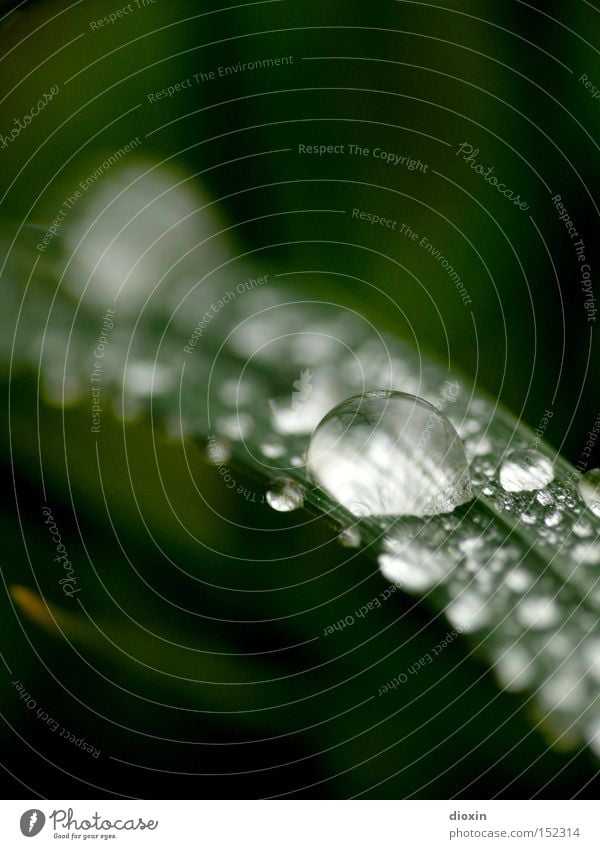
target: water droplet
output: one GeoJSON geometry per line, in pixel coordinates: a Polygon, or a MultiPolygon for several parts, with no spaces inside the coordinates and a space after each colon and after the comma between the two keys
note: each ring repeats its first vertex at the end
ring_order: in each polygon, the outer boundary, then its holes
{"type": "Polygon", "coordinates": [[[531,450],[521,450],[511,452],[502,463],[500,470],[500,483],[507,492],[516,492],[537,490],[546,487],[553,479],[554,475],[553,466],[550,460],[538,452],[531,450]]]}
{"type": "Polygon", "coordinates": [[[279,458],[285,453],[285,449],[282,444],[274,443],[262,443],[261,448],[262,454],[266,457],[270,459],[274,459],[279,458]]]}
{"type": "Polygon", "coordinates": [[[483,596],[478,595],[464,588],[460,595],[455,599],[446,607],[445,612],[448,619],[454,628],[462,632],[471,633],[483,627],[489,622],[490,614],[487,599],[483,596]]]}
{"type": "Polygon", "coordinates": [[[514,592],[521,593],[525,591],[532,583],[532,577],[521,567],[514,567],[506,576],[505,583],[508,588],[514,592]]]}
{"type": "Polygon", "coordinates": [[[536,500],[543,506],[548,506],[553,503],[553,498],[551,494],[546,490],[542,490],[537,493],[536,500]]]}
{"type": "Polygon", "coordinates": [[[517,692],[528,687],[533,679],[533,665],[531,655],[521,646],[517,645],[513,645],[501,655],[497,657],[495,664],[495,668],[500,681],[508,691],[517,692]]]}
{"type": "Polygon", "coordinates": [[[592,529],[590,524],[584,520],[580,518],[573,526],[573,533],[577,536],[581,538],[588,537],[591,533],[592,529]]]}
{"type": "Polygon", "coordinates": [[[124,391],[138,397],[157,395],[167,390],[173,381],[173,376],[167,367],[151,361],[140,360],[130,362],[127,366],[124,378],[124,391]]]}
{"type": "Polygon", "coordinates": [[[558,608],[555,602],[551,597],[541,596],[531,596],[523,600],[519,605],[517,609],[517,617],[524,626],[536,629],[542,629],[555,625],[559,618],[559,613],[558,608]]]}
{"type": "Polygon", "coordinates": [[[338,537],[338,541],[343,547],[352,548],[358,548],[361,544],[361,536],[357,527],[353,526],[343,530],[338,537]]]}
{"type": "Polygon", "coordinates": [[[417,540],[406,537],[393,537],[385,540],[384,550],[379,556],[378,560],[381,573],[385,578],[401,587],[408,592],[422,592],[429,589],[446,576],[452,567],[452,562],[434,547],[426,546],[417,540]]]}
{"type": "Polygon", "coordinates": [[[549,527],[553,527],[559,524],[561,519],[562,515],[560,511],[554,511],[554,512],[546,516],[544,520],[545,525],[549,527]]]}
{"type": "Polygon", "coordinates": [[[336,500],[356,515],[402,515],[425,516],[449,511],[473,498],[464,448],[450,421],[433,406],[418,397],[400,392],[376,391],[350,398],[330,411],[321,421],[312,435],[308,451],[308,468],[314,479],[336,500]]]}
{"type": "Polygon", "coordinates": [[[600,564],[600,546],[591,541],[588,543],[579,543],[572,548],[571,555],[579,564],[595,565],[600,564]]]}
{"type": "Polygon", "coordinates": [[[226,442],[215,437],[212,436],[207,439],[206,455],[208,460],[215,465],[219,465],[226,462],[230,459],[231,453],[229,447],[226,442]]]}
{"type": "Polygon", "coordinates": [[[232,440],[243,440],[247,438],[252,430],[254,423],[250,415],[244,412],[238,412],[240,413],[220,418],[217,422],[217,426],[220,431],[232,440]]]}
{"type": "Polygon", "coordinates": [[[585,473],[579,481],[578,485],[579,493],[586,505],[596,517],[600,517],[600,469],[596,468],[585,473]]]}
{"type": "Polygon", "coordinates": [[[269,488],[266,494],[267,503],[275,510],[281,512],[289,512],[297,509],[303,506],[304,499],[302,490],[298,483],[290,479],[283,479],[274,482],[269,488]]]}

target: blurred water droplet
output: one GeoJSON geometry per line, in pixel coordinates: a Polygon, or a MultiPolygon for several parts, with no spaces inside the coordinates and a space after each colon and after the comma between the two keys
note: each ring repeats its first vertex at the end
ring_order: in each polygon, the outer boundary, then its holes
{"type": "Polygon", "coordinates": [[[546,486],[553,480],[554,474],[552,463],[540,453],[530,450],[521,450],[511,452],[502,463],[500,470],[500,482],[505,491],[512,492],[530,491],[541,489],[546,486]]]}
{"type": "Polygon", "coordinates": [[[462,591],[446,608],[445,612],[448,619],[455,629],[468,633],[476,631],[487,624],[490,619],[490,613],[486,597],[473,593],[467,588],[462,591]]]}
{"type": "Polygon", "coordinates": [[[555,602],[552,598],[543,596],[532,596],[524,599],[519,605],[517,609],[517,617],[522,624],[527,627],[537,629],[541,629],[550,627],[558,622],[559,618],[559,613],[558,608],[555,602]]]}
{"type": "Polygon", "coordinates": [[[406,537],[392,537],[385,540],[383,552],[379,556],[378,560],[381,573],[388,580],[396,584],[408,592],[422,592],[429,589],[442,579],[452,569],[452,563],[444,554],[433,547],[424,545],[417,540],[406,537]]]}
{"type": "Polygon", "coordinates": [[[230,458],[231,455],[229,447],[225,441],[210,436],[207,442],[206,453],[207,459],[213,464],[218,465],[227,462],[230,458]]]}
{"type": "Polygon", "coordinates": [[[263,443],[261,446],[261,451],[264,456],[270,459],[274,459],[279,458],[284,455],[285,451],[284,446],[278,443],[271,442],[269,443],[263,443]]]}
{"type": "Polygon", "coordinates": [[[434,407],[418,397],[401,392],[375,391],[351,398],[331,410],[321,421],[312,435],[308,451],[308,468],[313,478],[336,500],[356,515],[403,515],[424,516],[447,512],[473,498],[465,452],[457,434],[449,420],[434,407]]]}
{"type": "Polygon", "coordinates": [[[289,512],[297,509],[303,506],[304,500],[302,489],[296,482],[290,479],[275,481],[268,489],[266,495],[266,500],[270,507],[279,512],[289,512]]]}
{"type": "Polygon", "coordinates": [[[554,512],[546,516],[544,520],[545,525],[549,527],[554,527],[559,524],[561,519],[561,515],[560,511],[554,511],[554,512]]]}
{"type": "Polygon", "coordinates": [[[595,565],[600,564],[600,546],[592,542],[587,543],[579,543],[572,548],[571,555],[578,563],[582,564],[595,565]]]}
{"type": "Polygon", "coordinates": [[[522,646],[514,645],[509,648],[501,655],[497,657],[495,664],[495,669],[500,681],[507,691],[516,692],[527,688],[534,678],[534,666],[531,656],[522,646]]]}
{"type": "Polygon", "coordinates": [[[521,567],[514,567],[506,576],[505,583],[508,588],[514,592],[521,593],[525,591],[532,583],[532,577],[521,567]]]}
{"type": "Polygon", "coordinates": [[[600,469],[595,468],[585,473],[579,481],[578,486],[579,493],[586,505],[594,515],[600,517],[600,469]]]}
{"type": "Polygon", "coordinates": [[[338,536],[338,541],[343,547],[352,548],[358,548],[361,543],[361,536],[358,528],[354,527],[345,528],[338,536]]]}
{"type": "Polygon", "coordinates": [[[254,423],[250,415],[244,412],[240,412],[237,414],[219,418],[217,422],[218,429],[226,436],[233,440],[243,440],[247,438],[252,431],[254,423]]]}
{"type": "Polygon", "coordinates": [[[592,529],[590,524],[586,521],[580,518],[573,526],[573,533],[577,536],[581,538],[588,537],[591,533],[592,529]]]}

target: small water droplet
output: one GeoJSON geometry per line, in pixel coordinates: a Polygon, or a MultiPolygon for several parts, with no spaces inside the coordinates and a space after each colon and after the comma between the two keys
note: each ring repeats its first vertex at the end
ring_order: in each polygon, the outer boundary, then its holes
{"type": "Polygon", "coordinates": [[[578,486],[579,493],[586,505],[596,517],[600,517],[600,469],[596,468],[585,473],[579,481],[578,486]]]}
{"type": "Polygon", "coordinates": [[[274,482],[267,491],[266,496],[267,503],[275,510],[281,512],[289,512],[297,509],[303,506],[304,499],[302,490],[298,483],[290,479],[283,479],[274,482]]]}
{"type": "Polygon", "coordinates": [[[478,630],[483,627],[489,622],[490,614],[487,599],[484,597],[471,592],[467,589],[463,589],[462,593],[446,607],[445,612],[448,619],[454,628],[463,632],[470,633],[478,630]]]}
{"type": "Polygon", "coordinates": [[[506,690],[513,692],[517,692],[528,687],[533,679],[533,666],[532,659],[528,652],[520,645],[513,645],[501,655],[497,657],[495,664],[495,669],[500,680],[506,690]]]}
{"type": "Polygon", "coordinates": [[[404,393],[379,390],[350,398],[330,411],[319,424],[312,435],[308,451],[308,468],[313,478],[336,500],[357,515],[403,515],[424,516],[448,512],[471,499],[472,495],[465,452],[457,434],[449,420],[433,406],[418,397],[404,393]]]}
{"type": "Polygon", "coordinates": [[[559,613],[558,608],[553,598],[544,596],[531,596],[524,599],[517,608],[517,617],[524,626],[535,629],[542,629],[555,625],[559,618],[559,613]]]}
{"type": "Polygon", "coordinates": [[[591,525],[586,521],[580,518],[573,526],[573,533],[580,538],[584,538],[590,535],[592,530],[591,525]]]}
{"type": "Polygon", "coordinates": [[[219,465],[225,463],[230,459],[231,453],[229,447],[226,442],[215,437],[209,437],[207,441],[206,454],[208,460],[215,465],[219,465]]]}
{"type": "Polygon", "coordinates": [[[531,450],[518,450],[510,453],[503,462],[500,469],[500,483],[507,492],[516,492],[537,490],[546,487],[553,479],[554,475],[553,466],[550,460],[538,452],[531,450]]]}
{"type": "Polygon", "coordinates": [[[352,548],[358,548],[361,544],[361,536],[357,527],[353,526],[345,529],[338,535],[338,541],[343,547],[352,548]]]}
{"type": "Polygon", "coordinates": [[[546,526],[550,527],[554,527],[560,523],[562,516],[560,511],[555,511],[551,513],[544,518],[544,522],[546,526]]]}
{"type": "Polygon", "coordinates": [[[521,593],[525,591],[532,583],[532,577],[521,567],[514,567],[506,576],[505,583],[508,588],[514,592],[521,593]]]}
{"type": "Polygon", "coordinates": [[[578,563],[590,565],[595,565],[600,564],[600,546],[592,542],[587,543],[579,543],[572,548],[571,555],[578,563]]]}
{"type": "Polygon", "coordinates": [[[542,490],[537,493],[536,500],[543,506],[548,506],[553,503],[553,498],[551,494],[546,490],[542,490]]]}
{"type": "Polygon", "coordinates": [[[276,443],[263,443],[261,446],[261,451],[264,456],[270,459],[274,459],[282,457],[285,452],[285,449],[283,445],[276,443]]]}
{"type": "Polygon", "coordinates": [[[453,565],[450,560],[434,547],[426,546],[417,540],[406,537],[394,537],[384,540],[384,550],[379,556],[378,560],[381,573],[385,578],[401,587],[408,592],[423,592],[431,588],[449,572],[453,565]]]}
{"type": "Polygon", "coordinates": [[[220,431],[232,440],[243,440],[247,438],[252,430],[254,423],[250,415],[244,412],[238,412],[240,413],[220,418],[217,422],[217,426],[220,431]]]}

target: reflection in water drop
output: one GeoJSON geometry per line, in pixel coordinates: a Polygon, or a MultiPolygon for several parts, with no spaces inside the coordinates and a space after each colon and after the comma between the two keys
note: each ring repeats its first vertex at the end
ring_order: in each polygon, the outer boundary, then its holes
{"type": "Polygon", "coordinates": [[[580,480],[578,484],[579,493],[586,505],[594,515],[600,517],[600,469],[596,468],[585,473],[580,480]]]}
{"type": "Polygon", "coordinates": [[[334,408],[321,421],[312,435],[308,451],[308,468],[314,479],[336,500],[356,515],[402,515],[425,516],[449,511],[473,498],[464,449],[450,421],[434,407],[418,397],[399,392],[377,391],[353,397],[334,408]]]}
{"type": "Polygon", "coordinates": [[[502,463],[500,470],[500,482],[505,491],[512,492],[531,491],[544,488],[553,480],[554,474],[552,463],[540,453],[532,450],[512,451],[502,463]]]}
{"type": "Polygon", "coordinates": [[[281,512],[289,512],[297,509],[303,506],[304,500],[302,489],[296,482],[290,479],[285,479],[276,481],[270,486],[266,494],[267,503],[275,510],[281,512]]]}

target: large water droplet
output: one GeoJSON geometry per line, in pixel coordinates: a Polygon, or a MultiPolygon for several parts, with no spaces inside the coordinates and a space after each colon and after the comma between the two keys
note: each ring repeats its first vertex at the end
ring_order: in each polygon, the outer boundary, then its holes
{"type": "Polygon", "coordinates": [[[596,468],[585,473],[580,480],[578,484],[579,493],[586,505],[594,515],[600,517],[600,469],[596,468]]]}
{"type": "Polygon", "coordinates": [[[433,406],[416,396],[394,391],[375,391],[352,397],[332,409],[322,420],[313,433],[308,450],[308,467],[311,474],[324,490],[355,515],[403,515],[424,516],[451,511],[472,498],[466,455],[462,444],[450,421],[433,406]]]}
{"type": "Polygon", "coordinates": [[[554,475],[553,466],[550,460],[538,452],[531,450],[518,450],[510,453],[503,462],[500,471],[500,482],[505,491],[515,492],[539,490],[547,486],[553,479],[554,475]]]}
{"type": "Polygon", "coordinates": [[[304,500],[302,489],[296,482],[290,479],[283,479],[274,482],[269,488],[266,494],[267,503],[275,510],[281,512],[290,512],[303,506],[304,500]]]}

